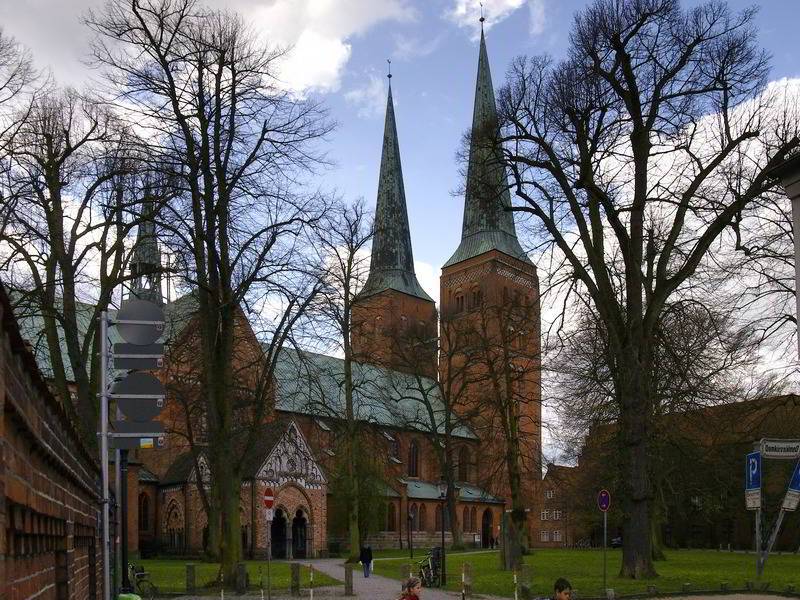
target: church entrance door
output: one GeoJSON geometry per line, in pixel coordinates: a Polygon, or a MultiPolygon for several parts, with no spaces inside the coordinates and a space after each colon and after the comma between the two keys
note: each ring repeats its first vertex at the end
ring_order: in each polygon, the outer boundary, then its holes
{"type": "Polygon", "coordinates": [[[271,539],[272,557],[276,559],[285,559],[287,555],[287,550],[286,546],[287,540],[287,521],[286,517],[281,509],[276,509],[274,515],[271,526],[271,539]]]}
{"type": "Polygon", "coordinates": [[[482,516],[481,539],[481,543],[483,548],[490,548],[490,539],[492,535],[492,515],[491,510],[487,508],[484,512],[482,516]]]}
{"type": "Polygon", "coordinates": [[[303,559],[307,557],[306,553],[307,537],[307,521],[303,514],[302,510],[298,510],[292,524],[292,538],[293,546],[292,550],[294,558],[303,559]]]}

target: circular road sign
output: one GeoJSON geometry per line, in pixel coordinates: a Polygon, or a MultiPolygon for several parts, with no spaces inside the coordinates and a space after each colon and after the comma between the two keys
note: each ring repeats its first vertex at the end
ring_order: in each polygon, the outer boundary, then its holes
{"type": "Polygon", "coordinates": [[[166,393],[163,384],[151,374],[140,372],[134,372],[115,382],[111,388],[111,392],[114,397],[121,412],[131,421],[144,422],[150,421],[160,413],[164,405],[163,399],[166,393]]]}
{"type": "Polygon", "coordinates": [[[129,343],[137,345],[146,345],[154,343],[163,333],[164,313],[160,307],[149,301],[135,299],[124,302],[117,314],[116,321],[138,321],[151,323],[117,323],[117,329],[120,336],[129,343]],[[161,324],[152,324],[157,321],[161,324]]]}
{"type": "Polygon", "coordinates": [[[606,512],[609,510],[611,502],[611,497],[609,491],[603,489],[598,493],[597,502],[599,508],[602,512],[606,512]]]}
{"type": "Polygon", "coordinates": [[[274,493],[272,488],[267,488],[264,493],[264,505],[266,509],[272,509],[274,505],[274,493]]]}

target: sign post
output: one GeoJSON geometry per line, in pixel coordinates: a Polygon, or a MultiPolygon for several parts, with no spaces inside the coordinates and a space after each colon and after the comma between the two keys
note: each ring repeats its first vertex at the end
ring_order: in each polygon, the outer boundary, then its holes
{"type": "Polygon", "coordinates": [[[598,493],[597,502],[599,510],[603,513],[603,584],[604,594],[607,587],[607,513],[610,507],[611,501],[610,493],[607,490],[603,489],[598,493]]]}
{"type": "Polygon", "coordinates": [[[757,559],[757,575],[760,576],[762,567],[761,558],[762,546],[761,537],[761,451],[756,451],[746,455],[745,488],[745,500],[747,510],[755,510],[755,547],[757,559]]]}
{"type": "Polygon", "coordinates": [[[786,512],[796,510],[800,499],[800,460],[798,460],[792,473],[791,479],[777,518],[770,535],[767,546],[759,556],[758,568],[757,572],[759,576],[763,573],[764,567],[769,554],[773,547],[778,535],[786,512]]]}
{"type": "Polygon", "coordinates": [[[264,490],[264,496],[263,500],[266,514],[267,532],[267,594],[268,600],[271,600],[271,526],[274,516],[274,491],[269,487],[264,490]]]}

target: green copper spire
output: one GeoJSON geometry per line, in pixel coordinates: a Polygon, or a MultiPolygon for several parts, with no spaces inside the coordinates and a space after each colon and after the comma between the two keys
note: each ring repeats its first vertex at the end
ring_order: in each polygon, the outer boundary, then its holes
{"type": "Polygon", "coordinates": [[[362,297],[372,295],[388,289],[394,290],[426,300],[433,301],[420,286],[415,274],[400,156],[390,82],[388,95],[375,217],[374,234],[371,253],[370,273],[364,287],[360,293],[362,297]]]}
{"type": "Polygon", "coordinates": [[[163,305],[160,271],[161,267],[161,257],[158,246],[155,225],[155,203],[148,190],[145,190],[145,194],[142,204],[142,220],[138,227],[137,236],[130,264],[132,279],[130,297],[150,301],[158,305],[163,305]]]}
{"type": "Polygon", "coordinates": [[[506,169],[500,163],[501,157],[499,148],[491,147],[485,142],[497,132],[498,119],[484,34],[482,29],[481,34],[478,67],[465,196],[462,237],[459,247],[444,266],[449,266],[492,250],[497,250],[526,262],[530,261],[520,245],[516,235],[513,213],[505,209],[511,206],[510,194],[507,185],[506,169]]]}

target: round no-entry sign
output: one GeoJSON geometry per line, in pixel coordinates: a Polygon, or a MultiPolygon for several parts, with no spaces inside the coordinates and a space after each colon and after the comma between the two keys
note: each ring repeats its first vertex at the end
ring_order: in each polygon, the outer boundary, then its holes
{"type": "Polygon", "coordinates": [[[264,507],[268,509],[272,509],[274,504],[274,493],[272,488],[267,488],[264,493],[264,507]]]}
{"type": "Polygon", "coordinates": [[[606,512],[609,510],[611,502],[611,497],[609,491],[603,489],[598,493],[597,502],[599,508],[602,512],[606,512]]]}

